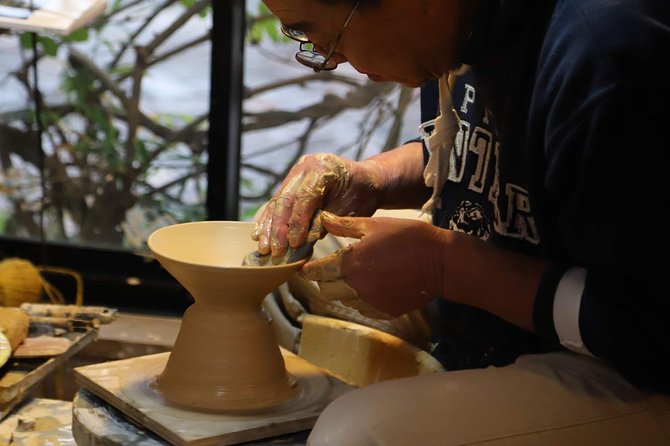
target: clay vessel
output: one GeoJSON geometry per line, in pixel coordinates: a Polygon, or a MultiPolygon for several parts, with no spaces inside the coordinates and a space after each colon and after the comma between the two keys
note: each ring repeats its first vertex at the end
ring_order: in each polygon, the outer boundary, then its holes
{"type": "Polygon", "coordinates": [[[177,339],[165,368],[156,381],[158,388],[168,403],[189,409],[222,412],[239,412],[268,408],[289,400],[296,396],[298,389],[288,374],[270,323],[261,309],[261,302],[268,293],[285,281],[303,265],[304,261],[276,266],[253,267],[241,265],[247,253],[257,248],[257,244],[249,238],[254,223],[226,221],[207,221],[173,225],[162,228],[151,234],[147,243],[155,258],[193,295],[195,302],[185,312],[177,339]]]}

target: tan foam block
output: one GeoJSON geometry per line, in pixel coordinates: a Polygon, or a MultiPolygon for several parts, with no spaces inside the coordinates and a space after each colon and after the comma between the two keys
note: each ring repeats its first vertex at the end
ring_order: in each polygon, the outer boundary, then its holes
{"type": "Polygon", "coordinates": [[[325,369],[334,376],[350,385],[363,386],[381,381],[444,370],[437,360],[424,351],[395,336],[367,326],[320,316],[309,315],[304,318],[300,344],[300,356],[313,364],[325,369]]]}

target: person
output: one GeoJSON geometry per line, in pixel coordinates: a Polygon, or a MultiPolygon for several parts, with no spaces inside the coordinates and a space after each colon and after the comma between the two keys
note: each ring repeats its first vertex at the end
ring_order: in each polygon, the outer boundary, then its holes
{"type": "Polygon", "coordinates": [[[309,444],[373,445],[438,444],[668,444],[670,440],[670,370],[664,357],[670,352],[669,300],[664,256],[670,247],[663,209],[670,201],[666,172],[669,144],[665,128],[670,117],[670,69],[663,59],[670,52],[670,11],[665,0],[264,0],[290,38],[315,45],[313,53],[301,44],[298,61],[319,71],[347,62],[374,81],[388,81],[422,89],[422,127],[425,137],[359,162],[326,153],[305,155],[291,170],[259,219],[253,235],[261,252],[278,256],[303,242],[313,213],[322,208],[322,225],[330,234],[361,239],[335,254],[306,263],[302,274],[322,284],[336,283],[374,309],[395,317],[438,300],[442,310],[440,354],[448,372],[374,384],[338,398],[322,413],[310,435],[309,444]],[[377,208],[421,208],[432,213],[433,223],[370,216],[377,208]]]}

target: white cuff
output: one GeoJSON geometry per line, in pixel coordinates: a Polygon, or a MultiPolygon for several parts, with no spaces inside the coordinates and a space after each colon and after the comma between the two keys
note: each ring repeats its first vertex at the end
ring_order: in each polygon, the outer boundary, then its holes
{"type": "Polygon", "coordinates": [[[574,267],[567,270],[560,280],[556,290],[553,307],[553,318],[555,329],[561,344],[566,348],[577,353],[590,356],[594,356],[585,346],[582,339],[579,324],[579,318],[582,296],[584,291],[587,274],[587,269],[574,267]]]}

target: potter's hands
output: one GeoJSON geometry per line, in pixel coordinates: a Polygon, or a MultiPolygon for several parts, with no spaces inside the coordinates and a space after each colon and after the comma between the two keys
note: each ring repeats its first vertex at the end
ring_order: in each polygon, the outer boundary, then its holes
{"type": "Polygon", "coordinates": [[[422,306],[434,298],[443,295],[446,254],[448,250],[448,232],[421,221],[390,218],[370,218],[338,217],[325,211],[320,217],[324,228],[333,235],[357,238],[361,240],[327,257],[308,262],[301,271],[306,278],[317,281],[324,294],[341,293],[343,303],[363,311],[356,304],[356,295],[365,303],[382,312],[392,316],[397,316],[422,306]]]}
{"type": "Polygon", "coordinates": [[[282,257],[290,246],[296,248],[305,242],[312,216],[317,209],[321,208],[342,215],[371,215],[376,210],[378,201],[376,165],[372,162],[356,162],[330,154],[305,155],[290,171],[279,190],[270,201],[258,220],[252,238],[259,242],[258,251],[262,254],[271,253],[273,257],[282,257]]]}
{"type": "Polygon", "coordinates": [[[533,331],[535,300],[540,283],[550,266],[550,261],[509,251],[473,236],[460,232],[441,229],[420,221],[402,219],[337,217],[324,211],[320,216],[324,228],[334,235],[359,238],[358,242],[329,256],[309,262],[301,270],[308,279],[317,281],[323,295],[340,299],[344,304],[357,308],[356,304],[362,303],[392,316],[397,316],[422,306],[437,296],[454,302],[479,308],[529,331],[533,331]]]}

